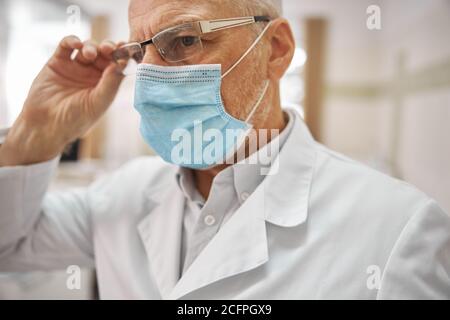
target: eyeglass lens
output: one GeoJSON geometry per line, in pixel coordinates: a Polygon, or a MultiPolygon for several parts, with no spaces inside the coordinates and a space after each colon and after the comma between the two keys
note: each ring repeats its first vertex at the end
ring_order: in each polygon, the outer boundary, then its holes
{"type": "MultiPolygon", "coordinates": [[[[198,54],[203,48],[202,42],[198,31],[194,23],[187,23],[164,31],[157,35],[152,39],[155,46],[160,55],[165,61],[174,63],[184,61],[198,54]]],[[[139,43],[132,43],[123,46],[115,51],[113,54],[113,58],[117,63],[124,62],[128,64],[130,59],[134,60],[135,63],[142,63],[145,52],[145,46],[143,49],[139,43]]]]}

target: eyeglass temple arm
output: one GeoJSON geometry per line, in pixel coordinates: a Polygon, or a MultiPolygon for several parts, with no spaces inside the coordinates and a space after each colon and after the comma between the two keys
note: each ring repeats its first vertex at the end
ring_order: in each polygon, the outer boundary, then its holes
{"type": "MultiPolygon", "coordinates": [[[[198,22],[200,29],[201,33],[203,34],[216,31],[250,24],[258,22],[267,22],[271,21],[270,17],[266,16],[253,16],[249,17],[226,19],[222,19],[207,21],[202,21],[198,22]]],[[[153,44],[153,38],[148,40],[140,43],[141,47],[153,44]]]]}
{"type": "MultiPolygon", "coordinates": [[[[222,19],[207,21],[202,21],[198,22],[202,34],[235,27],[239,26],[246,25],[258,22],[267,22],[271,21],[270,17],[266,16],[254,16],[250,17],[236,18],[226,19],[222,19]]],[[[140,42],[141,48],[148,45],[153,44],[153,39],[150,39],[141,43],[140,42]]]]}
{"type": "Polygon", "coordinates": [[[267,16],[251,16],[249,17],[236,18],[226,19],[222,19],[206,21],[202,21],[198,22],[200,29],[201,33],[203,34],[217,31],[246,25],[251,24],[258,22],[269,22],[271,19],[267,16]]]}
{"type": "Polygon", "coordinates": [[[141,47],[147,46],[148,45],[153,44],[153,39],[148,39],[150,40],[147,40],[143,42],[139,43],[141,47]]]}

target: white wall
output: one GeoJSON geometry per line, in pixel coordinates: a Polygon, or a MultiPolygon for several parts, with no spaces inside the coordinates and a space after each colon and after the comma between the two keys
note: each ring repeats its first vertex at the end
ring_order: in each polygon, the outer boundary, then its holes
{"type": "MultiPolygon", "coordinates": [[[[395,57],[402,53],[404,57],[405,80],[419,84],[406,89],[399,100],[400,118],[398,125],[398,150],[396,162],[399,168],[401,177],[414,184],[437,200],[446,210],[450,211],[450,70],[450,44],[448,32],[450,31],[450,1],[442,0],[423,1],[417,0],[398,0],[396,1],[383,1],[383,9],[386,13],[381,47],[383,61],[382,66],[383,76],[387,78],[392,77],[392,73],[395,68],[395,57]]],[[[389,113],[383,116],[389,117],[389,113]]]]}
{"type": "Polygon", "coordinates": [[[284,0],[285,13],[294,26],[298,41],[303,42],[302,23],[307,16],[322,16],[329,20],[329,30],[327,44],[328,50],[326,62],[326,97],[323,123],[325,144],[337,150],[386,172],[406,180],[436,199],[446,210],[450,211],[450,116],[450,42],[447,35],[450,30],[450,2],[445,0],[375,0],[371,1],[361,0],[284,0]],[[382,30],[370,31],[366,26],[366,9],[371,3],[381,7],[382,30]]]}

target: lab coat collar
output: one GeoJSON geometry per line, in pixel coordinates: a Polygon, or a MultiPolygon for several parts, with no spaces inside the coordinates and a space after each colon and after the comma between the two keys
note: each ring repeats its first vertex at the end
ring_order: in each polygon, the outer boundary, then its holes
{"type": "Polygon", "coordinates": [[[255,202],[246,202],[241,207],[218,232],[207,245],[185,272],[168,297],[170,299],[178,299],[196,290],[226,278],[255,269],[268,261],[268,250],[266,234],[266,222],[258,216],[258,204],[255,202]]]}
{"type": "Polygon", "coordinates": [[[150,268],[149,271],[155,280],[163,299],[178,299],[189,293],[216,281],[253,269],[267,261],[268,257],[265,220],[259,214],[259,203],[252,201],[245,202],[241,207],[230,219],[210,242],[187,270],[180,279],[180,262],[182,231],[182,222],[185,200],[184,194],[177,186],[174,179],[164,192],[149,192],[147,205],[156,206],[138,225],[138,230],[146,251],[150,268]]]}
{"type": "Polygon", "coordinates": [[[244,195],[253,193],[266,177],[262,172],[266,173],[271,168],[265,164],[271,162],[278,157],[279,152],[283,147],[289,137],[295,122],[295,115],[290,112],[286,112],[285,117],[288,123],[284,130],[267,144],[249,157],[231,167],[234,175],[234,185],[237,196],[239,197],[241,202],[246,200],[241,197],[244,195]],[[264,157],[264,164],[259,160],[264,157]]]}
{"type": "Polygon", "coordinates": [[[296,109],[285,109],[295,120],[290,136],[284,145],[279,154],[275,159],[269,171],[268,175],[258,188],[254,200],[264,204],[264,217],[266,221],[281,227],[294,227],[299,225],[307,220],[308,210],[309,198],[316,158],[315,142],[310,132],[300,114],[296,109]]]}
{"type": "Polygon", "coordinates": [[[209,243],[180,279],[180,252],[184,203],[184,194],[178,187],[174,178],[162,193],[149,192],[150,201],[158,203],[145,219],[140,223],[138,228],[148,256],[152,272],[160,290],[163,299],[179,299],[194,291],[225,278],[249,271],[265,264],[269,259],[266,226],[267,222],[283,227],[294,227],[306,221],[310,188],[315,159],[315,151],[310,133],[297,111],[287,110],[295,114],[295,123],[289,138],[271,167],[269,174],[250,197],[242,205],[209,243]]]}

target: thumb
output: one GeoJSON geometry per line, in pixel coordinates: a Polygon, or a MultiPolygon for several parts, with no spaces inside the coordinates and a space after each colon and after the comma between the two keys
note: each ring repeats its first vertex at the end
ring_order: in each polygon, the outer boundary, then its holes
{"type": "Polygon", "coordinates": [[[119,65],[112,62],[104,71],[102,76],[95,89],[93,93],[93,99],[94,107],[101,115],[110,106],[114,99],[117,93],[124,76],[122,72],[124,68],[123,65],[119,65]]]}

